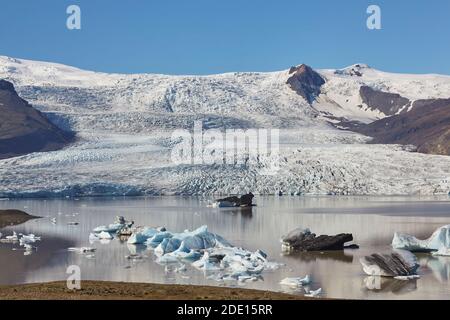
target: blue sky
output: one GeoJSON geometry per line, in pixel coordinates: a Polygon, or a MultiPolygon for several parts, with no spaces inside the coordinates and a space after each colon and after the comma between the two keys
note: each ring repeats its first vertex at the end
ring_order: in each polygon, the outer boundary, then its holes
{"type": "Polygon", "coordinates": [[[343,1],[327,0],[279,0],[275,1],[255,0],[131,0],[127,1],[97,0],[41,0],[37,1],[21,0],[1,0],[0,21],[0,55],[64,63],[86,69],[110,72],[139,73],[144,72],[174,74],[207,74],[236,71],[269,71],[286,69],[292,65],[306,63],[316,68],[337,68],[360,62],[366,63],[376,68],[392,72],[435,73],[450,74],[450,0],[385,0],[347,0],[343,1]],[[71,31],[66,28],[66,7],[71,4],[80,5],[82,12],[82,30],[71,31]],[[382,11],[382,30],[367,30],[366,25],[368,4],[378,4],[382,11]]]}

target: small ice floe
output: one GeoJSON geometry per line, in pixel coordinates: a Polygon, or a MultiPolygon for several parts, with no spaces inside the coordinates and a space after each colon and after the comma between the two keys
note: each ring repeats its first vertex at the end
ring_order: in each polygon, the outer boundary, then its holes
{"type": "Polygon", "coordinates": [[[26,235],[20,234],[19,243],[22,247],[23,246],[26,244],[32,244],[38,241],[41,241],[41,237],[38,237],[33,234],[26,235]]]}
{"type": "Polygon", "coordinates": [[[411,275],[407,276],[397,276],[393,278],[397,280],[407,281],[417,279],[421,278],[420,277],[419,275],[411,275]]]}
{"type": "Polygon", "coordinates": [[[89,243],[92,244],[96,242],[100,242],[102,244],[109,244],[114,237],[110,233],[106,232],[102,232],[98,234],[91,233],[89,236],[89,243]]]}
{"type": "Polygon", "coordinates": [[[439,228],[427,239],[423,240],[418,239],[411,235],[403,234],[399,233],[395,233],[392,242],[392,247],[395,249],[401,249],[411,251],[435,251],[444,252],[450,250],[450,225],[446,225],[439,228]]]}
{"type": "Polygon", "coordinates": [[[56,224],[57,221],[56,218],[52,217],[54,218],[50,218],[50,222],[53,224],[56,224]]]}
{"type": "Polygon", "coordinates": [[[139,254],[131,254],[124,257],[128,260],[132,260],[135,261],[137,260],[141,260],[145,257],[139,254]]]}
{"type": "MultiPolygon", "coordinates": [[[[165,237],[164,237],[166,234],[163,232],[159,232],[157,229],[153,228],[145,227],[143,228],[135,231],[130,237],[127,242],[129,244],[143,244],[149,239],[158,234],[159,238],[161,238],[161,242],[165,237]]],[[[171,237],[173,235],[167,232],[167,237],[171,237]]]]}
{"type": "Polygon", "coordinates": [[[175,269],[175,272],[180,273],[187,271],[186,265],[185,264],[181,264],[178,268],[175,269]]]}
{"type": "Polygon", "coordinates": [[[439,250],[432,253],[433,256],[450,256],[450,248],[447,248],[443,247],[439,249],[439,250]]]}
{"type": "Polygon", "coordinates": [[[37,250],[37,248],[32,246],[33,245],[28,244],[24,244],[23,246],[25,250],[23,255],[26,256],[28,256],[32,254],[34,250],[37,250]]]}
{"type": "Polygon", "coordinates": [[[14,231],[13,230],[13,234],[9,236],[6,236],[5,239],[7,241],[13,242],[17,242],[19,239],[19,238],[16,232],[14,231]]]}
{"type": "Polygon", "coordinates": [[[96,249],[91,247],[73,247],[66,249],[71,252],[76,252],[81,254],[92,253],[96,251],[96,249]]]}
{"type": "Polygon", "coordinates": [[[314,290],[311,290],[307,291],[307,293],[303,296],[308,297],[312,297],[314,298],[319,296],[322,292],[322,288],[319,288],[319,289],[312,291],[314,290]]]}
{"type": "Polygon", "coordinates": [[[122,216],[117,216],[115,222],[106,226],[100,226],[93,229],[93,233],[99,234],[103,232],[111,234],[115,234],[119,235],[122,230],[131,228],[135,222],[131,221],[126,221],[126,219],[122,216]]]}
{"type": "Polygon", "coordinates": [[[291,287],[300,287],[305,286],[311,284],[311,279],[310,275],[307,275],[303,278],[299,277],[287,278],[283,279],[280,283],[282,285],[283,285],[291,287]]]}
{"type": "Polygon", "coordinates": [[[100,240],[104,239],[106,240],[110,240],[114,238],[112,234],[108,232],[103,231],[99,233],[98,232],[97,236],[100,240]]]}
{"type": "Polygon", "coordinates": [[[397,277],[406,277],[415,276],[418,268],[420,267],[416,256],[410,252],[405,250],[396,250],[389,254],[383,254],[377,253],[361,258],[360,261],[366,274],[370,276],[397,277]]]}

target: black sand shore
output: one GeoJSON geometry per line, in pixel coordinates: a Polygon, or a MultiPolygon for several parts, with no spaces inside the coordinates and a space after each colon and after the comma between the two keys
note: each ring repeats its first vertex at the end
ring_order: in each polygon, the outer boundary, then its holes
{"type": "Polygon", "coordinates": [[[235,288],[183,285],[172,285],[162,284],[140,283],[109,282],[97,281],[82,281],[80,290],[74,291],[67,289],[66,282],[56,282],[32,284],[20,285],[0,286],[0,300],[304,300],[309,299],[299,296],[275,292],[235,288]]]}

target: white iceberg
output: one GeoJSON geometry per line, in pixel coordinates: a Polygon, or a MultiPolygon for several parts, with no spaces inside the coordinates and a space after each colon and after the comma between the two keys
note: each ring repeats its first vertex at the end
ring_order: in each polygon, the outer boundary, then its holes
{"type": "Polygon", "coordinates": [[[87,247],[81,247],[79,248],[75,247],[71,247],[67,249],[67,250],[71,252],[76,252],[82,254],[87,253],[91,253],[96,251],[96,249],[95,248],[87,247]]]}
{"type": "Polygon", "coordinates": [[[308,297],[318,297],[322,292],[322,288],[320,288],[318,289],[313,291],[309,291],[303,296],[308,297]]]}
{"type": "Polygon", "coordinates": [[[129,244],[144,244],[149,239],[151,239],[156,235],[160,233],[157,229],[145,227],[141,231],[137,231],[133,232],[127,242],[129,244]]]}
{"type": "Polygon", "coordinates": [[[108,232],[103,231],[101,232],[97,235],[98,239],[103,240],[110,240],[114,238],[112,234],[108,232]]]}
{"type": "Polygon", "coordinates": [[[118,216],[114,222],[114,223],[107,226],[99,226],[93,229],[93,232],[96,233],[106,232],[108,233],[115,234],[126,228],[130,228],[134,223],[133,221],[130,222],[125,220],[125,218],[121,216],[118,216]]]}
{"type": "Polygon", "coordinates": [[[437,251],[444,252],[450,248],[450,225],[446,225],[439,228],[427,239],[423,240],[418,239],[411,235],[403,234],[399,233],[395,233],[392,242],[392,247],[395,249],[401,249],[411,251],[437,251]]]}
{"type": "Polygon", "coordinates": [[[8,241],[18,241],[19,239],[19,238],[16,232],[14,231],[13,230],[13,234],[9,236],[7,236],[4,238],[8,241]]]}
{"type": "Polygon", "coordinates": [[[432,253],[433,256],[450,256],[450,248],[442,247],[440,249],[432,253]]]}
{"type": "Polygon", "coordinates": [[[33,234],[28,234],[30,235],[20,235],[19,242],[21,246],[24,246],[26,244],[31,244],[41,240],[41,237],[38,237],[33,234]]]}
{"type": "Polygon", "coordinates": [[[291,287],[300,287],[305,286],[311,284],[311,279],[310,275],[307,275],[303,278],[299,277],[287,278],[283,279],[280,283],[282,285],[288,286],[291,287]]]}
{"type": "Polygon", "coordinates": [[[360,261],[366,274],[370,276],[397,277],[404,277],[416,275],[417,270],[419,267],[419,263],[416,256],[410,252],[405,250],[396,250],[389,254],[381,254],[377,253],[361,258],[360,261]]]}

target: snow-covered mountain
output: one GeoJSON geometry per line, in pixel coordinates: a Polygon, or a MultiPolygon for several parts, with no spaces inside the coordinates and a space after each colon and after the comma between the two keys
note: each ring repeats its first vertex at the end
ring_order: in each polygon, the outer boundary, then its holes
{"type": "Polygon", "coordinates": [[[372,138],[347,130],[339,130],[357,123],[362,125],[396,114],[407,112],[417,100],[444,98],[450,98],[450,77],[438,75],[406,75],[381,72],[362,64],[336,70],[314,70],[304,65],[279,72],[263,73],[231,73],[207,76],[172,76],[149,74],[130,75],[97,73],[57,64],[16,59],[0,56],[0,78],[12,82],[20,96],[42,112],[60,128],[76,132],[79,141],[63,150],[32,154],[0,161],[0,194],[7,196],[122,194],[187,194],[242,193],[250,190],[255,193],[273,194],[279,192],[297,194],[422,194],[445,193],[449,191],[450,157],[415,153],[408,146],[367,144],[372,138]],[[195,120],[202,120],[204,128],[279,128],[281,147],[280,169],[275,176],[261,174],[260,166],[236,165],[180,165],[172,162],[170,155],[175,142],[171,140],[172,131],[182,128],[192,129],[195,120]]]}

